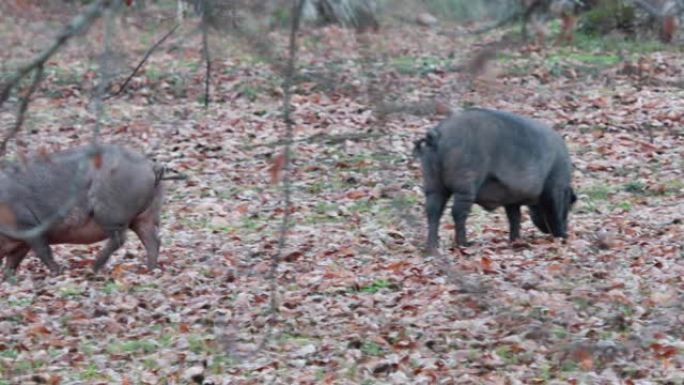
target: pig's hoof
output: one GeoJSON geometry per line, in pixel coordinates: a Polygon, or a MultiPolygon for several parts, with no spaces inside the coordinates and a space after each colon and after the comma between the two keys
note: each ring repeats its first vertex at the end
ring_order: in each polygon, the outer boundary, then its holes
{"type": "Polygon", "coordinates": [[[53,266],[55,267],[50,267],[51,275],[56,276],[58,276],[62,274],[64,270],[61,266],[53,266]]]}
{"type": "Polygon", "coordinates": [[[436,248],[427,248],[425,251],[425,256],[440,256],[440,253],[438,249],[436,248]]]}

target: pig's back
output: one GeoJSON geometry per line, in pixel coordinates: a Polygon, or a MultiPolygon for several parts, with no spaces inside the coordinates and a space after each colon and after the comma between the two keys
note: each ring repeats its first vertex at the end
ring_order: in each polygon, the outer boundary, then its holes
{"type": "Polygon", "coordinates": [[[545,179],[556,162],[559,148],[563,151],[564,147],[561,137],[552,130],[539,122],[507,112],[476,108],[467,110],[444,121],[436,129],[439,136],[439,145],[438,150],[444,175],[458,175],[461,180],[456,183],[472,183],[484,187],[491,183],[505,187],[509,196],[536,196],[542,191],[545,179]]]}
{"type": "Polygon", "coordinates": [[[499,155],[500,160],[507,163],[520,161],[525,162],[551,162],[557,152],[567,153],[563,140],[558,133],[538,121],[507,112],[486,109],[474,108],[465,111],[442,122],[436,128],[439,135],[440,153],[444,156],[444,152],[455,148],[464,157],[475,157],[478,164],[490,158],[499,155]]]}

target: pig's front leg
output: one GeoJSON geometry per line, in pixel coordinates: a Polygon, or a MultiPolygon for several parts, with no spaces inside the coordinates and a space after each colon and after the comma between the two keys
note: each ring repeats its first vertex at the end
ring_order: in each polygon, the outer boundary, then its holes
{"type": "Polygon", "coordinates": [[[520,205],[506,205],[505,208],[509,223],[510,232],[509,235],[509,240],[512,242],[519,238],[521,217],[520,205]]]}
{"type": "Polygon", "coordinates": [[[111,232],[108,240],[105,246],[100,252],[97,257],[93,268],[96,273],[105,265],[112,254],[121,247],[125,243],[126,235],[126,230],[124,229],[122,230],[116,230],[111,232]]]}

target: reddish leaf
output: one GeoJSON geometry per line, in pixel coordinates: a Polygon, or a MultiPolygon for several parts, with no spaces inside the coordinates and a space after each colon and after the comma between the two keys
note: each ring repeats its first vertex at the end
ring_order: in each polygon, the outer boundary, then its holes
{"type": "Polygon", "coordinates": [[[367,192],[360,190],[352,190],[346,194],[346,197],[350,199],[357,200],[363,198],[367,196],[367,192]]]}
{"type": "Polygon", "coordinates": [[[656,357],[661,359],[665,359],[670,358],[677,354],[678,351],[676,347],[668,345],[664,345],[657,343],[652,343],[651,347],[656,357]]]}
{"type": "Polygon", "coordinates": [[[271,165],[269,169],[269,173],[271,177],[271,184],[276,184],[279,182],[281,173],[283,168],[285,164],[285,154],[281,153],[274,157],[271,165]]]}
{"type": "Polygon", "coordinates": [[[496,272],[493,266],[492,260],[488,257],[484,255],[481,259],[481,267],[484,273],[494,273],[496,272]]]}

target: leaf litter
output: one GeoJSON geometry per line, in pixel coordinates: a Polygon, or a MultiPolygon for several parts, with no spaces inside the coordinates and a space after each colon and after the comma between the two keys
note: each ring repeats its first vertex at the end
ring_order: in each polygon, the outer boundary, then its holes
{"type": "MultiPolygon", "coordinates": [[[[197,37],[171,39],[175,48],[152,56],[143,73],[134,78],[125,96],[110,101],[102,136],[107,140],[127,142],[145,150],[168,167],[188,175],[187,181],[168,181],[162,229],[161,271],[147,272],[142,262],[143,249],[131,238],[103,275],[90,274],[93,255],[101,246],[54,246],[55,257],[68,269],[53,278],[34,256],[27,258],[13,281],[0,284],[0,383],[101,384],[155,384],[197,381],[219,384],[304,383],[457,383],[615,383],[644,384],[681,381],[683,369],[682,279],[684,104],[681,88],[671,85],[681,76],[682,54],[666,50],[585,72],[571,59],[562,64],[573,71],[559,72],[547,64],[559,48],[529,54],[517,49],[506,51],[508,59],[491,62],[492,71],[470,82],[457,65],[466,61],[471,41],[408,26],[391,26],[361,42],[350,32],[332,26],[304,32],[300,71],[305,74],[328,70],[337,80],[331,84],[311,80],[298,84],[293,102],[296,140],[316,135],[385,132],[385,137],[340,143],[298,142],[293,153],[293,223],[277,276],[279,312],[274,335],[263,351],[251,355],[269,325],[269,256],[276,251],[282,199],[277,183],[281,176],[281,149],[268,145],[282,138],[280,82],[267,63],[255,61],[232,40],[220,40],[231,48],[214,60],[213,101],[206,112],[200,104],[203,77],[190,66],[199,59],[197,37]],[[566,245],[546,238],[524,221],[521,244],[509,246],[505,214],[475,209],[469,219],[473,246],[463,251],[451,248],[452,221],[443,218],[442,257],[422,257],[425,228],[419,167],[410,157],[412,142],[440,118],[394,114],[381,121],[372,112],[367,92],[373,85],[395,100],[412,101],[440,96],[454,106],[473,104],[519,112],[549,123],[566,137],[573,159],[579,200],[571,216],[571,236],[566,245]],[[370,66],[361,66],[363,44],[369,44],[370,66]]],[[[93,80],[86,70],[96,46],[91,35],[55,58],[49,75],[31,105],[24,132],[19,135],[16,151],[29,153],[67,147],[87,140],[94,117],[86,99],[93,80]]],[[[22,39],[25,22],[3,19],[3,46],[14,47],[1,55],[17,64],[30,56],[31,48],[8,44],[22,39]]],[[[122,28],[122,52],[144,52],[146,45],[122,28]]],[[[49,34],[36,26],[28,36],[45,39],[49,34]]],[[[284,36],[274,35],[275,46],[284,47],[284,36]]],[[[0,111],[3,121],[13,122],[9,112],[0,111]]]]}

